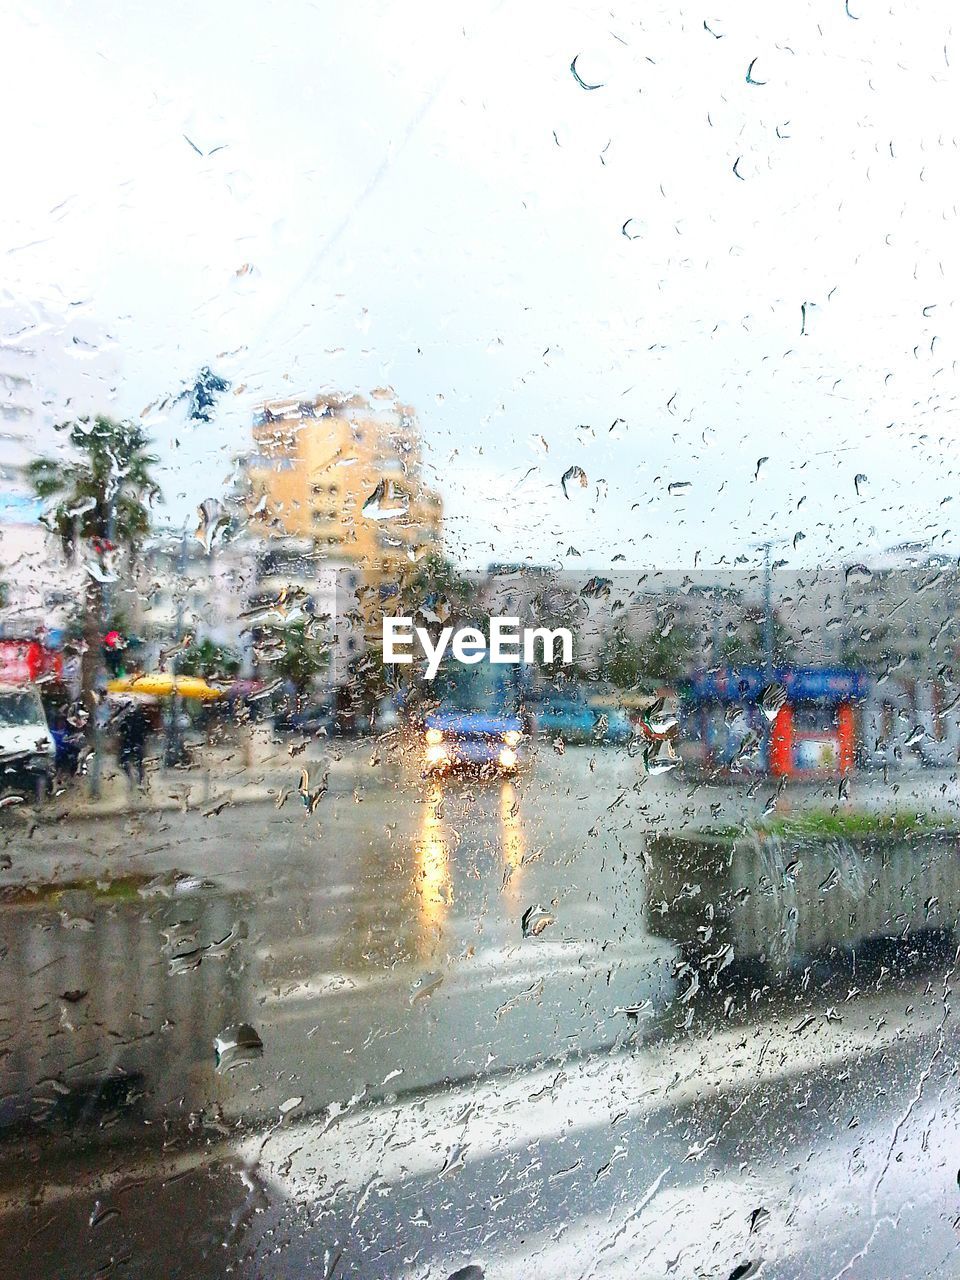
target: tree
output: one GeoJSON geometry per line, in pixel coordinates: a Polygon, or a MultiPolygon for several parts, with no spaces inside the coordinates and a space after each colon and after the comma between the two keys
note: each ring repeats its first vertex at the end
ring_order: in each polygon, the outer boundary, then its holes
{"type": "Polygon", "coordinates": [[[477,594],[476,584],[460,572],[452,562],[436,553],[430,553],[417,562],[415,569],[404,578],[401,589],[409,613],[424,609],[458,617],[469,611],[475,606],[477,594]]]}
{"type": "Polygon", "coordinates": [[[240,658],[231,648],[217,644],[209,638],[205,638],[199,642],[190,644],[177,661],[177,669],[180,674],[203,677],[204,679],[231,678],[236,676],[240,669],[240,658]]]}
{"type": "Polygon", "coordinates": [[[88,418],[60,424],[54,429],[65,432],[76,456],[66,461],[42,456],[29,463],[28,472],[37,496],[45,501],[56,499],[55,505],[46,514],[45,523],[59,538],[67,557],[75,558],[80,542],[111,544],[135,557],[151,527],[149,506],[160,497],[160,489],[150,472],[159,460],[147,451],[149,443],[142,429],[132,422],[118,422],[99,414],[91,423],[88,418]]]}
{"type": "Polygon", "coordinates": [[[384,664],[381,653],[376,647],[371,647],[349,663],[347,683],[338,687],[338,700],[341,711],[354,718],[360,715],[374,716],[382,698],[396,688],[396,667],[388,667],[384,664]]]}
{"type": "Polygon", "coordinates": [[[693,629],[686,625],[674,623],[670,628],[650,630],[639,641],[633,640],[619,626],[604,648],[601,663],[603,676],[619,689],[635,688],[647,683],[675,683],[685,675],[692,664],[696,637],[693,629]]]}
{"type": "Polygon", "coordinates": [[[278,675],[291,681],[300,697],[309,689],[316,677],[325,671],[328,665],[329,649],[326,643],[310,634],[306,623],[299,622],[278,629],[278,637],[281,642],[280,652],[270,662],[278,675]]]}
{"type": "Polygon", "coordinates": [[[73,561],[89,546],[83,620],[84,647],[81,662],[82,697],[92,724],[95,705],[94,691],[102,660],[100,638],[104,623],[105,585],[110,579],[110,561],[116,552],[125,553],[130,561],[135,559],[151,526],[150,505],[160,497],[160,489],[151,472],[158,459],[149,452],[149,441],[139,425],[98,415],[92,421],[88,418],[60,423],[55,429],[66,434],[72,455],[65,459],[41,457],[30,462],[27,472],[37,496],[50,504],[43,521],[58,538],[67,557],[73,561]]]}
{"type": "MultiPolygon", "coordinates": [[[[720,656],[727,665],[733,667],[762,664],[765,660],[764,643],[764,616],[762,610],[750,609],[745,614],[740,626],[734,634],[726,636],[720,647],[720,656]]],[[[775,612],[772,621],[772,636],[773,660],[775,664],[790,662],[796,649],[795,640],[775,612]]]]}
{"type": "Polygon", "coordinates": [[[637,687],[643,675],[641,646],[638,642],[626,634],[622,627],[618,627],[605,643],[601,652],[600,669],[602,676],[617,688],[623,690],[637,687]]]}

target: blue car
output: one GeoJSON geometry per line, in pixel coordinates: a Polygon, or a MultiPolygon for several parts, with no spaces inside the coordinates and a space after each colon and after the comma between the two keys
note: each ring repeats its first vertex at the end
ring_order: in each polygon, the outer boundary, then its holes
{"type": "Polygon", "coordinates": [[[517,684],[504,669],[485,664],[451,667],[438,673],[429,696],[438,704],[423,717],[423,772],[428,775],[444,774],[458,768],[470,767],[502,775],[513,775],[524,763],[526,737],[520,711],[517,684]]]}
{"type": "Polygon", "coordinates": [[[534,721],[538,734],[551,738],[560,737],[567,743],[626,742],[632,739],[633,729],[627,716],[621,709],[594,707],[579,699],[556,697],[544,700],[534,709],[534,721]]]}

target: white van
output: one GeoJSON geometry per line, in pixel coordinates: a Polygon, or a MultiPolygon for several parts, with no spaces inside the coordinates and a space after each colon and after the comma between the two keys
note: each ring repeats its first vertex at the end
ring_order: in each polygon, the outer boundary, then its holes
{"type": "Polygon", "coordinates": [[[35,685],[0,685],[0,791],[12,787],[34,791],[38,797],[51,789],[55,765],[55,742],[49,729],[39,693],[35,685]]]}

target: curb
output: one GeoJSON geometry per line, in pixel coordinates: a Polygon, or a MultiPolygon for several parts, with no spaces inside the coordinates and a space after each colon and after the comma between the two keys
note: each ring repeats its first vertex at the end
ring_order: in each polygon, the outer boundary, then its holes
{"type": "Polygon", "coordinates": [[[75,807],[45,808],[28,811],[33,821],[46,825],[66,821],[81,821],[184,810],[197,813],[209,812],[222,805],[230,807],[240,804],[263,803],[274,800],[277,788],[249,786],[235,792],[214,793],[202,801],[187,797],[185,802],[173,796],[158,797],[154,800],[139,801],[103,802],[96,804],[81,804],[75,807]]]}

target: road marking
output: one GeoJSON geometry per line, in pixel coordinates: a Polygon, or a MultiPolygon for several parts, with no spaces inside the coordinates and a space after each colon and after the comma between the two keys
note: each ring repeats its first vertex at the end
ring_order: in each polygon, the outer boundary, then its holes
{"type": "MultiPolygon", "coordinates": [[[[441,967],[436,971],[443,974],[443,994],[461,996],[479,990],[502,989],[548,977],[564,978],[593,976],[604,971],[649,963],[651,978],[657,969],[668,965],[674,957],[674,950],[669,943],[661,943],[654,939],[645,939],[634,946],[617,951],[594,944],[575,942],[540,942],[504,948],[487,948],[464,960],[456,960],[445,969],[441,967]]],[[[347,993],[361,993],[391,990],[410,990],[418,979],[432,971],[418,965],[363,974],[345,971],[327,971],[265,994],[263,1002],[265,1006],[309,1003],[347,993]]],[[[268,950],[262,959],[275,954],[268,950]]]]}
{"type": "MultiPolygon", "coordinates": [[[[452,1135],[467,1151],[467,1162],[520,1151],[532,1143],[571,1138],[594,1128],[609,1128],[613,1117],[634,1121],[662,1107],[679,1107],[847,1063],[899,1042],[912,1043],[937,1031],[943,1011],[917,1009],[899,1021],[886,1009],[889,1021],[877,1028],[864,1007],[850,1010],[845,1024],[819,1018],[798,1032],[795,1023],[722,1028],[705,1037],[648,1046],[569,1065],[464,1085],[448,1093],[423,1095],[345,1115],[341,1110],[324,1129],[316,1119],[304,1126],[284,1128],[267,1140],[263,1166],[282,1191],[301,1201],[321,1196],[313,1169],[320,1163],[337,1195],[352,1195],[375,1177],[380,1185],[398,1184],[410,1178],[440,1174],[450,1154],[452,1135]],[[856,1012],[859,1026],[848,1025],[856,1012]]],[[[262,1140],[241,1147],[251,1160],[262,1140]]],[[[704,1152],[691,1147],[690,1159],[697,1161],[704,1152]]]]}
{"type": "MultiPolygon", "coordinates": [[[[217,1164],[258,1170],[276,1194],[304,1202],[350,1197],[376,1181],[379,1186],[398,1185],[411,1178],[440,1174],[456,1145],[466,1165],[520,1151],[535,1143],[567,1141],[583,1133],[640,1118],[664,1107],[679,1107],[856,1061],[861,1054],[935,1035],[944,1015],[941,1007],[915,1009],[896,1018],[880,997],[849,1008],[848,1021],[857,1015],[857,1028],[820,1018],[799,1032],[795,1024],[713,1028],[706,1036],[593,1057],[558,1067],[511,1073],[509,1077],[469,1083],[442,1093],[421,1093],[353,1112],[347,1103],[293,1125],[170,1155],[152,1153],[104,1172],[60,1182],[52,1176],[43,1183],[43,1206],[106,1194],[129,1182],[170,1179],[217,1164]],[[319,1166],[326,1176],[322,1189],[315,1175],[319,1166]]],[[[23,1213],[24,1193],[20,1187],[0,1196],[0,1217],[23,1213]]]]}

